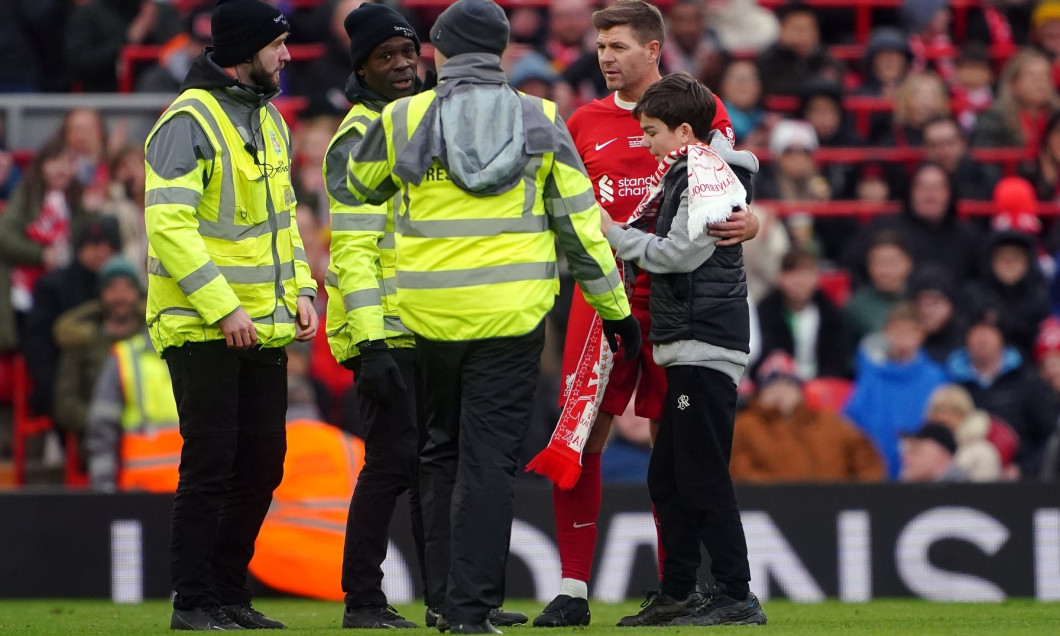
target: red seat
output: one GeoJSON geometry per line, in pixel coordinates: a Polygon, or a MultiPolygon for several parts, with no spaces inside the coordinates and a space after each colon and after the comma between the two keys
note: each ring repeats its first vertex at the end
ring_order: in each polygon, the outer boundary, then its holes
{"type": "Polygon", "coordinates": [[[820,272],[818,285],[822,292],[838,307],[842,308],[848,300],[851,293],[851,277],[849,272],[844,269],[837,269],[820,272]]]}
{"type": "Polygon", "coordinates": [[[805,382],[803,388],[807,405],[812,408],[836,413],[840,413],[845,405],[853,389],[853,382],[846,379],[834,377],[818,377],[805,382]]]}
{"type": "Polygon", "coordinates": [[[13,361],[13,409],[14,413],[13,454],[16,484],[21,485],[25,483],[26,461],[26,442],[29,437],[43,433],[52,429],[53,425],[51,419],[45,416],[31,415],[28,404],[31,382],[25,367],[25,362],[21,354],[15,354],[13,361]]]}
{"type": "MultiPolygon", "coordinates": [[[[14,419],[13,444],[13,456],[15,467],[15,481],[17,485],[24,485],[26,476],[26,442],[31,437],[52,430],[53,423],[50,417],[33,415],[30,411],[28,402],[31,386],[31,380],[25,367],[25,362],[20,353],[12,357],[12,391],[14,419]]],[[[70,486],[83,486],[88,484],[88,476],[81,468],[81,462],[77,447],[77,439],[73,433],[68,433],[66,437],[65,452],[65,485],[70,486]]]]}

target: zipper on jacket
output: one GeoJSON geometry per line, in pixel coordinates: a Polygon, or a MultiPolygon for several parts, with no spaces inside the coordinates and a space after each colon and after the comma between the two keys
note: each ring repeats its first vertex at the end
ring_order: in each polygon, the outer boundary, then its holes
{"type": "Polygon", "coordinates": [[[694,295],[693,291],[694,287],[694,279],[693,272],[686,273],[686,279],[688,284],[689,292],[688,298],[685,302],[688,312],[688,336],[690,339],[694,338],[694,320],[693,301],[694,295]]]}
{"type": "MultiPolygon", "coordinates": [[[[271,197],[270,179],[267,171],[262,170],[263,178],[266,190],[266,209],[271,235],[271,246],[274,270],[275,292],[278,300],[282,300],[285,295],[285,291],[281,276],[282,275],[278,252],[278,230],[277,213],[271,197]]],[[[261,121],[260,131],[263,149],[268,149],[264,128],[264,117],[269,117],[260,108],[257,113],[261,121]]]]}

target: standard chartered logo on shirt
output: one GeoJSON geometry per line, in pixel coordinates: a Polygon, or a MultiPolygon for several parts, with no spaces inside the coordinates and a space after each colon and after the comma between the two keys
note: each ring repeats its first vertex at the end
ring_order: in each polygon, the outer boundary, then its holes
{"type": "Polygon", "coordinates": [[[602,203],[613,203],[616,196],[621,197],[643,197],[646,193],[648,189],[649,177],[637,178],[620,178],[617,183],[607,175],[603,175],[597,182],[599,194],[599,198],[602,203]]]}
{"type": "Polygon", "coordinates": [[[617,185],[617,193],[619,197],[642,197],[648,192],[650,177],[643,177],[641,178],[623,178],[618,180],[617,185]]]}
{"type": "Polygon", "coordinates": [[[612,203],[614,200],[614,191],[612,179],[606,175],[604,175],[599,179],[598,184],[599,196],[602,203],[612,203]]]}

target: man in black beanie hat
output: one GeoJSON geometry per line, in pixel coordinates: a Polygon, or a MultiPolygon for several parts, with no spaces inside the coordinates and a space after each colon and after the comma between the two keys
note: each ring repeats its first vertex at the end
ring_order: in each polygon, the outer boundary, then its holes
{"type": "MultiPolygon", "coordinates": [[[[631,314],[613,258],[599,229],[600,215],[589,179],[553,102],[520,94],[509,85],[499,62],[511,31],[503,10],[491,0],[459,0],[444,11],[430,32],[440,79],[436,88],[391,103],[367,128],[349,164],[348,189],[358,201],[379,206],[397,195],[393,261],[403,327],[414,333],[421,377],[419,399],[427,409],[427,440],[420,454],[429,603],[437,603],[453,633],[495,633],[496,610],[503,600],[505,566],[511,534],[513,485],[528,429],[545,334],[544,317],[556,298],[556,239],[592,307],[600,313],[611,348],[629,356],[640,350],[640,327],[631,314]]],[[[356,267],[343,265],[345,271],[374,271],[371,249],[383,243],[386,217],[360,220],[344,247],[359,254],[356,267]]],[[[384,327],[383,309],[393,307],[366,283],[362,313],[384,327]]],[[[388,390],[401,396],[405,390],[391,374],[380,373],[388,390]]],[[[385,330],[374,328],[361,344],[372,348],[385,330]]]]}
{"type": "Polygon", "coordinates": [[[297,204],[290,178],[291,154],[290,131],[271,100],[279,93],[279,72],[290,58],[285,42],[290,27],[284,14],[261,0],[219,0],[211,17],[214,44],[193,62],[176,101],[165,111],[147,137],[145,225],[149,242],[147,315],[153,345],[169,365],[183,442],[171,527],[172,629],[201,630],[284,628],[283,624],[252,608],[246,569],[253,555],[255,541],[283,473],[286,442],[287,379],[285,346],[294,340],[309,341],[316,332],[317,318],[313,305],[316,290],[294,216],[297,204]]]}
{"type": "MultiPolygon", "coordinates": [[[[329,292],[327,334],[338,362],[355,373],[361,413],[367,431],[365,463],[352,498],[347,523],[342,582],[346,606],[342,626],[349,628],[405,628],[417,626],[394,613],[381,589],[381,564],[386,554],[389,524],[396,498],[409,489],[412,524],[423,570],[423,531],[418,482],[418,442],[425,435],[422,409],[417,409],[417,385],[419,374],[412,334],[400,323],[393,290],[384,297],[389,310],[384,313],[378,304],[356,300],[388,286],[373,273],[378,271],[383,279],[392,278],[394,257],[392,228],[381,235],[363,226],[365,215],[377,215],[393,228],[393,202],[377,206],[360,206],[346,188],[347,161],[360,143],[367,121],[376,120],[387,103],[419,92],[423,85],[415,73],[421,45],[417,35],[401,14],[385,5],[363,4],[348,15],[343,23],[350,38],[350,54],[353,70],[346,87],[346,97],[354,104],[331,143],[325,159],[324,172],[329,191],[332,220],[332,261],[325,284],[329,292]],[[382,340],[370,339],[381,334],[382,340]]],[[[500,626],[527,622],[526,615],[493,608],[489,618],[500,626]]],[[[428,586],[426,624],[437,627],[441,595],[435,600],[428,586]]]]}
{"type": "MultiPolygon", "coordinates": [[[[397,498],[409,490],[412,525],[422,569],[422,530],[417,473],[420,430],[415,388],[418,375],[412,337],[401,323],[396,311],[372,312],[363,299],[388,287],[380,278],[392,281],[394,257],[392,231],[393,203],[361,207],[346,188],[347,161],[361,141],[367,122],[376,119],[388,102],[417,92],[421,84],[416,74],[421,42],[402,15],[388,6],[366,3],[347,14],[343,24],[350,38],[350,55],[353,70],[346,84],[346,97],[353,105],[329,145],[323,168],[332,218],[331,261],[325,283],[328,295],[327,328],[330,346],[338,362],[354,372],[360,413],[365,429],[365,461],[350,502],[343,555],[341,584],[345,597],[343,628],[414,628],[418,626],[393,612],[382,589],[382,564],[388,548],[390,523],[397,498]]],[[[393,308],[394,293],[384,296],[393,308]]]]}
{"type": "Polygon", "coordinates": [[[265,52],[267,46],[275,49],[284,48],[282,40],[278,45],[274,41],[285,35],[290,29],[287,19],[278,9],[260,0],[218,0],[211,18],[211,31],[213,42],[212,61],[222,68],[238,68],[246,63],[252,65],[247,75],[249,82],[237,75],[242,82],[276,91],[279,85],[279,71],[290,57],[286,52],[259,56],[259,52],[265,52]]]}
{"type": "Polygon", "coordinates": [[[431,44],[447,59],[466,53],[487,53],[500,56],[507,47],[510,31],[510,26],[502,8],[491,0],[463,0],[452,5],[440,15],[430,33],[431,44]]]}

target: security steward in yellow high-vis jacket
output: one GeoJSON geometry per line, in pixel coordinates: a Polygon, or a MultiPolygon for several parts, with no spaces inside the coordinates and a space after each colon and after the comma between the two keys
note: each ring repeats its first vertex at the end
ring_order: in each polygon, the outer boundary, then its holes
{"type": "Polygon", "coordinates": [[[348,159],[360,142],[366,127],[390,101],[417,93],[423,84],[415,74],[421,45],[417,35],[401,14],[385,5],[365,3],[348,14],[343,23],[351,42],[352,71],[344,94],[353,105],[329,145],[322,171],[328,191],[331,217],[330,265],[325,279],[328,302],[326,326],[330,348],[337,361],[355,372],[359,411],[365,431],[365,460],[352,495],[346,522],[341,581],[345,604],[342,626],[346,628],[412,628],[418,626],[394,612],[382,588],[382,565],[388,549],[390,524],[398,497],[408,491],[411,523],[422,567],[423,536],[418,483],[418,453],[422,418],[418,406],[418,372],[413,336],[402,324],[396,310],[392,202],[366,206],[352,197],[346,185],[348,159]],[[352,249],[349,237],[372,234],[376,250],[352,249]]]}
{"type": "Polygon", "coordinates": [[[147,138],[146,227],[149,241],[147,318],[152,342],[169,365],[183,442],[171,529],[171,574],[174,594],[172,629],[209,630],[285,627],[252,608],[246,572],[257,535],[283,471],[287,385],[285,344],[312,339],[318,324],[312,301],[316,292],[294,218],[296,203],[290,179],[290,132],[271,100],[279,92],[279,72],[290,58],[285,42],[290,27],[283,13],[261,0],[219,0],[211,17],[214,46],[195,59],[176,101],[165,111],[147,138]]]}
{"type": "MultiPolygon", "coordinates": [[[[341,581],[345,603],[342,625],[347,628],[411,628],[417,625],[394,612],[382,589],[382,565],[387,553],[390,523],[397,498],[408,490],[411,523],[422,575],[424,538],[419,485],[418,454],[426,423],[419,390],[420,376],[413,334],[402,324],[397,307],[394,237],[394,198],[380,205],[364,205],[350,194],[347,184],[347,164],[370,122],[377,119],[388,102],[420,92],[424,87],[416,73],[420,47],[418,35],[399,12],[384,5],[365,3],[351,12],[343,22],[349,38],[353,71],[345,88],[346,97],[353,105],[334,136],[325,158],[323,172],[329,195],[331,218],[331,261],[324,285],[328,295],[327,330],[329,343],[335,359],[355,373],[360,414],[365,430],[365,461],[350,502],[344,546],[341,581]]],[[[494,607],[488,616],[495,625],[513,625],[527,622],[527,615],[494,607]]],[[[438,628],[439,606],[445,599],[426,597],[425,625],[438,628]]]]}
{"type": "MultiPolygon", "coordinates": [[[[444,613],[454,633],[496,633],[488,618],[489,609],[500,606],[512,518],[512,487],[528,423],[544,337],[543,320],[558,290],[555,244],[557,239],[589,304],[600,313],[609,338],[620,337],[627,356],[639,350],[640,330],[631,313],[610,251],[600,232],[599,213],[588,178],[553,103],[518,93],[508,86],[499,59],[508,42],[509,26],[502,9],[491,0],[460,0],[444,11],[430,33],[440,74],[437,88],[389,104],[370,126],[351,161],[348,182],[351,193],[360,200],[377,205],[399,194],[400,208],[395,213],[397,307],[402,323],[414,333],[422,372],[429,438],[421,456],[429,598],[445,598],[444,613]]],[[[367,235],[356,242],[369,250],[376,239],[367,235]]]]}

